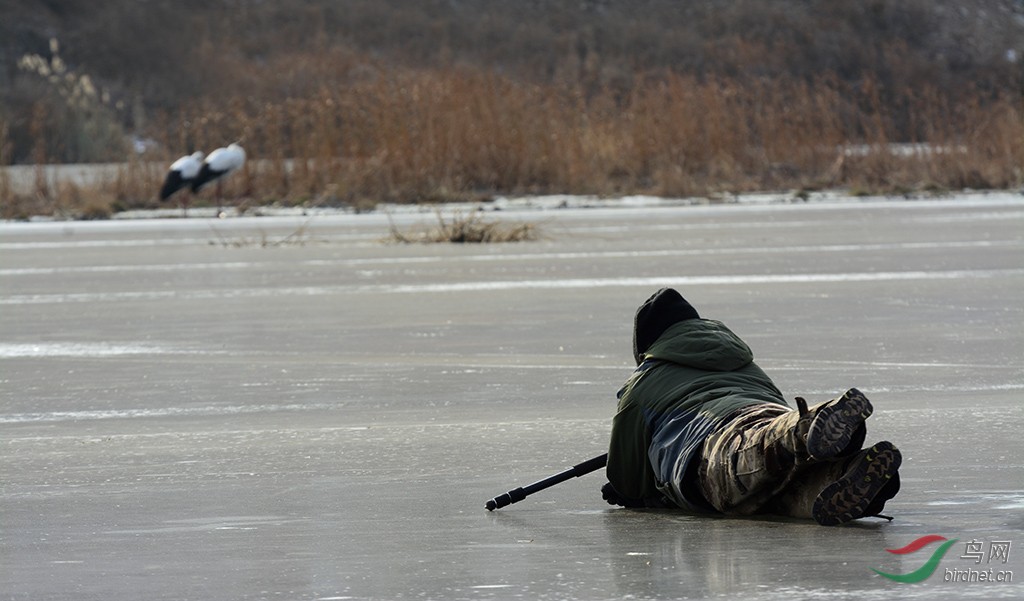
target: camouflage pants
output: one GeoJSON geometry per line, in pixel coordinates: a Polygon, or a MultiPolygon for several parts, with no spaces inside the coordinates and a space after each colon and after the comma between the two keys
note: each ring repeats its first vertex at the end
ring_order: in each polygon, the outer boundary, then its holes
{"type": "Polygon", "coordinates": [[[769,513],[809,519],[815,496],[834,478],[838,461],[811,463],[780,459],[765,452],[764,440],[770,423],[775,419],[794,410],[782,405],[767,404],[746,408],[704,440],[698,471],[699,488],[707,501],[717,510],[730,515],[749,515],[759,513],[769,513]]]}

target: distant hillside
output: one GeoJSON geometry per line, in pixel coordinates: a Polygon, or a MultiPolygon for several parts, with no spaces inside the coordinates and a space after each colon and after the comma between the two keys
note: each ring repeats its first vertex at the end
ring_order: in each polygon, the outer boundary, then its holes
{"type": "MultiPolygon", "coordinates": [[[[627,94],[638,78],[656,77],[661,73],[752,79],[788,77],[807,80],[828,72],[847,82],[872,74],[884,89],[929,84],[954,95],[963,90],[1020,89],[1024,64],[1024,0],[735,0],[568,0],[277,0],[0,0],[0,116],[7,124],[6,163],[32,160],[32,110],[39,121],[73,118],[54,108],[36,106],[46,89],[39,77],[18,68],[19,58],[32,52],[49,58],[51,38],[59,41],[59,56],[74,77],[88,76],[102,97],[98,107],[113,124],[93,123],[93,139],[113,125],[144,136],[148,117],[161,110],[172,114],[183,105],[201,100],[254,96],[270,101],[311,94],[324,85],[341,85],[364,74],[359,65],[427,69],[466,65],[494,71],[526,81],[618,89],[627,94]]],[[[35,150],[53,160],[100,160],[113,158],[101,146],[83,144],[35,150]]]]}

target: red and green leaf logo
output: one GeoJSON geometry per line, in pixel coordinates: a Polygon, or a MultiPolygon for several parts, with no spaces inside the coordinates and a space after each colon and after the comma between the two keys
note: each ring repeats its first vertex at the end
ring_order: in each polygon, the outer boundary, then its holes
{"type": "Polygon", "coordinates": [[[918,583],[928,578],[933,574],[941,560],[952,545],[956,543],[958,539],[947,539],[942,536],[933,534],[921,537],[898,549],[885,549],[891,554],[904,555],[914,553],[935,542],[944,541],[932,554],[925,564],[918,569],[905,574],[892,574],[873,568],[874,572],[888,579],[903,583],[918,583]]]}

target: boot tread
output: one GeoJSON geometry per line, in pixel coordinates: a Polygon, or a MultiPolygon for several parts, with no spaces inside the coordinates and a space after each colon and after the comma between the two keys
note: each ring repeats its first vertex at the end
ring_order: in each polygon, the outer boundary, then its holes
{"type": "Polygon", "coordinates": [[[902,459],[900,452],[892,443],[886,441],[878,443],[852,459],[844,475],[837,481],[825,487],[816,498],[812,511],[813,518],[820,524],[828,526],[842,524],[863,517],[869,517],[868,509],[877,505],[881,507],[876,501],[885,499],[877,499],[890,482],[893,476],[897,475],[902,459]]]}
{"type": "Polygon", "coordinates": [[[856,388],[851,388],[841,397],[827,404],[817,412],[808,430],[806,447],[811,458],[820,460],[834,458],[843,454],[857,430],[872,413],[873,408],[869,400],[856,388]]]}

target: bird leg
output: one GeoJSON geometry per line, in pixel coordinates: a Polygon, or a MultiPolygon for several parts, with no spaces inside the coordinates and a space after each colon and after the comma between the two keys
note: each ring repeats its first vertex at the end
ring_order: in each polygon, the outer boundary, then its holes
{"type": "Polygon", "coordinates": [[[222,210],[223,190],[223,178],[218,179],[216,186],[217,211],[216,215],[218,218],[223,216],[222,210]]]}

